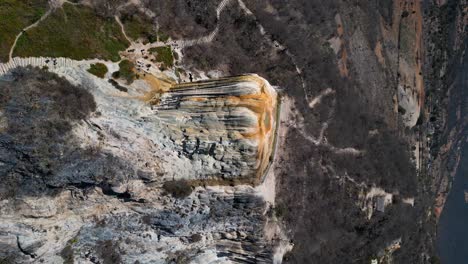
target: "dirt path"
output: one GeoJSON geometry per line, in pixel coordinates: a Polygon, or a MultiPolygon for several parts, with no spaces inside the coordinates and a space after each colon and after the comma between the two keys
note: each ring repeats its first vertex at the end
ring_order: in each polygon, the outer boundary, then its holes
{"type": "Polygon", "coordinates": [[[57,8],[62,6],[64,2],[59,0],[50,0],[49,3],[49,8],[45,14],[38,20],[34,23],[30,25],[25,28],[16,36],[15,40],[10,49],[9,54],[9,61],[13,60],[12,59],[14,50],[16,46],[18,40],[22,35],[25,32],[30,29],[35,27],[42,21],[48,17],[52,12],[54,10],[57,8]]]}
{"type": "Polygon", "coordinates": [[[304,138],[313,144],[317,146],[322,146],[327,148],[331,151],[337,154],[360,155],[365,153],[361,150],[350,147],[344,148],[339,148],[332,145],[327,141],[325,134],[330,122],[333,120],[336,108],[336,100],[337,100],[335,91],[331,88],[327,88],[309,102],[309,106],[312,110],[316,105],[320,104],[322,99],[327,96],[333,96],[332,108],[328,114],[327,120],[322,123],[320,131],[318,137],[312,136],[306,133],[306,130],[304,126],[304,120],[302,116],[298,116],[298,121],[292,125],[301,133],[304,138]]]}
{"type": "Polygon", "coordinates": [[[173,40],[165,42],[159,41],[151,43],[146,44],[131,42],[129,49],[133,49],[137,50],[155,48],[155,47],[170,46],[174,49],[181,49],[195,45],[204,44],[212,42],[214,38],[215,38],[219,31],[219,23],[221,15],[223,11],[226,7],[232,0],[222,0],[218,5],[216,10],[217,20],[217,24],[214,30],[207,35],[195,39],[191,39],[183,40],[185,39],[177,40],[173,40]]]}
{"type": "Polygon", "coordinates": [[[302,72],[301,68],[298,66],[297,61],[294,55],[283,45],[277,41],[276,40],[274,41],[268,36],[266,31],[262,24],[259,23],[255,15],[247,6],[243,1],[244,0],[238,0],[238,3],[240,7],[247,15],[252,16],[255,20],[255,22],[262,36],[269,42],[270,46],[276,49],[283,51],[285,51],[285,53],[289,58],[294,66],[296,70],[296,72],[301,81],[302,89],[303,89],[306,101],[309,102],[309,96],[307,92],[305,81],[302,72]]]}
{"type": "Polygon", "coordinates": [[[124,25],[122,23],[120,19],[116,14],[114,17],[116,21],[119,25],[121,29],[121,31],[122,33],[129,43],[132,43],[132,41],[127,35],[125,31],[124,25]]]}

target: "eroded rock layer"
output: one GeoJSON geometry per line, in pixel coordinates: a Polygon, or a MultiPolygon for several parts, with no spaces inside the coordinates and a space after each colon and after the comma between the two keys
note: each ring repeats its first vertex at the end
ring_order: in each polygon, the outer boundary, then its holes
{"type": "Polygon", "coordinates": [[[277,106],[277,94],[267,81],[256,75],[246,75],[242,76],[175,85],[170,91],[162,95],[156,107],[158,117],[167,129],[167,133],[175,144],[180,153],[192,160],[199,161],[204,169],[199,171],[198,180],[230,180],[256,183],[261,179],[268,166],[274,148],[277,106]]]}

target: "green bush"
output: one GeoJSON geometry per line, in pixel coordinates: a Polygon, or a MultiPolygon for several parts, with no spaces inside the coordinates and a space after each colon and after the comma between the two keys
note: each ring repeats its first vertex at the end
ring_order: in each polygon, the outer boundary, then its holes
{"type": "Polygon", "coordinates": [[[170,46],[165,46],[161,47],[155,47],[148,50],[156,55],[156,60],[157,62],[161,62],[164,69],[173,67],[174,63],[174,58],[172,50],[170,46]]]}
{"type": "Polygon", "coordinates": [[[109,71],[108,70],[105,64],[101,63],[95,63],[97,64],[92,64],[90,68],[87,71],[96,76],[102,78],[104,78],[105,74],[109,71]]]}
{"type": "Polygon", "coordinates": [[[125,79],[129,85],[131,83],[135,80],[136,77],[136,75],[133,71],[134,65],[131,61],[127,60],[122,60],[119,64],[119,71],[113,73],[112,75],[114,78],[118,78],[125,79]]]}

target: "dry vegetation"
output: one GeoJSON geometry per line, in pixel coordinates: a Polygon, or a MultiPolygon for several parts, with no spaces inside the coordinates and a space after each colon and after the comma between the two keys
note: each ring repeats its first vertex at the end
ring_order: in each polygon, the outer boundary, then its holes
{"type": "Polygon", "coordinates": [[[166,192],[176,198],[184,198],[190,195],[192,191],[192,187],[187,180],[177,180],[175,181],[169,181],[164,183],[163,188],[166,192]]]}

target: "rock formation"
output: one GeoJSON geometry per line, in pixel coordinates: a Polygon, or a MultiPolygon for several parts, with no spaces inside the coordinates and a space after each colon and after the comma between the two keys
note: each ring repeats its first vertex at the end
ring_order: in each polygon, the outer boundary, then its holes
{"type": "Polygon", "coordinates": [[[274,146],[278,106],[276,92],[264,79],[256,75],[249,75],[175,85],[165,93],[154,93],[152,85],[144,80],[137,81],[125,92],[117,89],[110,83],[94,76],[72,63],[70,67],[62,65],[49,70],[67,78],[59,78],[54,74],[31,68],[18,68],[5,75],[0,83],[1,95],[0,168],[3,184],[0,190],[1,203],[0,232],[0,259],[17,263],[25,263],[37,259],[50,263],[74,262],[134,263],[168,263],[184,261],[192,263],[270,263],[273,259],[279,234],[267,214],[270,206],[259,189],[241,183],[261,184],[269,165],[274,146]],[[237,182],[236,187],[192,187],[201,184],[225,184],[237,182]]]}
{"type": "Polygon", "coordinates": [[[275,91],[266,80],[255,75],[247,75],[236,77],[190,83],[180,84],[173,87],[159,98],[155,104],[156,114],[166,128],[167,134],[177,146],[177,150],[191,160],[199,161],[200,167],[194,168],[192,179],[221,181],[226,180],[256,183],[260,182],[270,162],[270,158],[274,150],[277,110],[278,112],[277,96],[275,91]]]}

